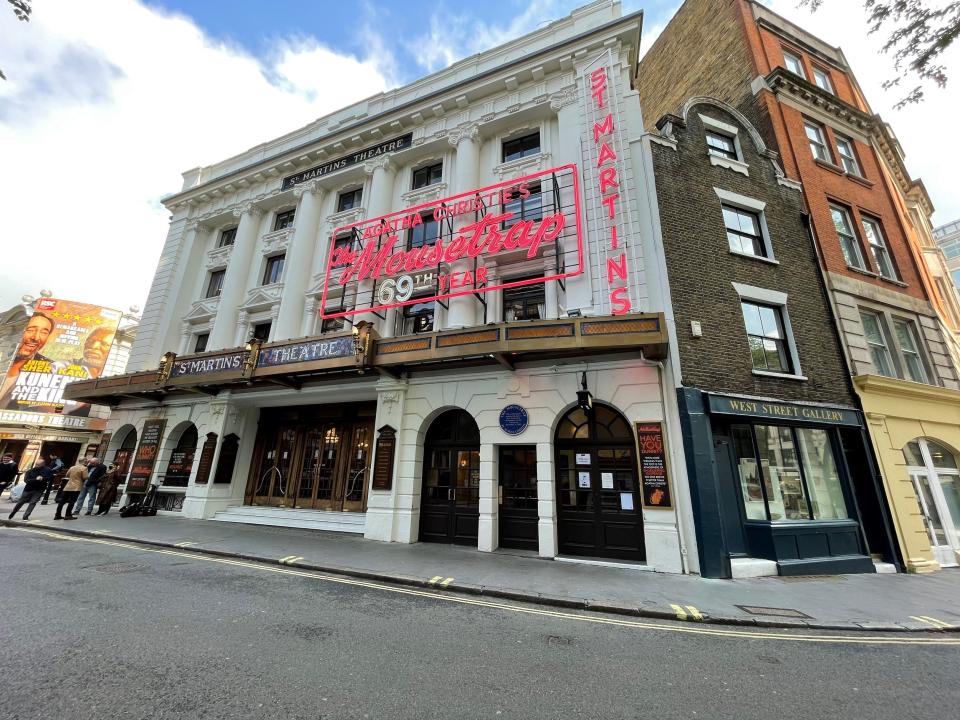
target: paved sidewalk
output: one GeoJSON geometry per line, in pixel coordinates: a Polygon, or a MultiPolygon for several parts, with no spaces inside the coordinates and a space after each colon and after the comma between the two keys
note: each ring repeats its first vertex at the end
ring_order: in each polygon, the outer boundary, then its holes
{"type": "Polygon", "coordinates": [[[805,627],[826,629],[960,631],[960,570],[955,569],[927,575],[885,574],[719,580],[651,572],[643,569],[612,567],[548,560],[520,551],[479,552],[471,548],[422,543],[411,545],[370,541],[362,537],[317,531],[185,519],[174,515],[123,519],[113,510],[107,517],[85,516],[70,522],[53,520],[53,505],[38,506],[29,522],[6,520],[13,505],[6,499],[0,502],[0,543],[6,526],[42,528],[137,542],[274,563],[284,560],[299,567],[359,577],[546,604],[641,616],[676,619],[681,611],[690,620],[767,627],[805,627]],[[762,614],[753,614],[742,607],[767,608],[762,614]]]}

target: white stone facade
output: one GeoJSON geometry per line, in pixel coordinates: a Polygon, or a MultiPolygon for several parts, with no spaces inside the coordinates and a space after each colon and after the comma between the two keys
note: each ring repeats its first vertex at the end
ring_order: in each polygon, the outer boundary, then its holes
{"type": "MultiPolygon", "coordinates": [[[[244,345],[256,326],[270,322],[268,342],[321,335],[320,305],[332,231],[350,223],[556,167],[575,164],[581,184],[585,272],[561,283],[546,283],[541,319],[608,316],[615,312],[608,289],[608,226],[616,223],[628,270],[624,283],[631,313],[664,312],[658,266],[648,278],[647,258],[656,257],[641,152],[642,120],[637,91],[632,90],[642,15],[621,16],[619,2],[601,0],[528,35],[401,88],[377,95],[223,162],[184,173],[184,190],[166,200],[172,219],[131,357],[132,370],[153,370],[164,353],[191,354],[203,335],[207,352],[244,345]],[[608,103],[616,130],[610,141],[618,156],[619,201],[609,217],[599,188],[592,126],[599,121],[589,77],[599,65],[608,68],[608,103]],[[283,178],[411,132],[410,147],[346,167],[285,189],[283,178]],[[537,133],[539,151],[504,162],[504,142],[537,133]],[[440,182],[414,189],[413,172],[436,163],[442,166],[440,182]],[[269,260],[283,253],[286,259],[280,279],[265,277],[269,260]],[[340,209],[342,194],[360,189],[360,206],[340,209]],[[218,294],[208,297],[212,272],[225,270],[218,294]],[[293,224],[278,230],[278,215],[295,210],[293,224]],[[236,228],[232,244],[220,247],[222,232],[236,228]]],[[[201,445],[207,433],[239,435],[239,451],[231,482],[196,484],[197,461],[185,488],[160,488],[183,499],[175,504],[189,517],[206,518],[244,502],[262,408],[376,402],[375,429],[388,424],[398,430],[392,490],[368,492],[364,536],[381,541],[414,542],[418,537],[424,434],[441,411],[458,407],[472,415],[480,430],[480,504],[478,550],[498,548],[497,447],[510,443],[536,446],[539,554],[551,558],[558,554],[553,438],[559,420],[573,405],[584,372],[594,399],[616,408],[628,422],[663,422],[674,509],[642,510],[647,565],[671,572],[697,571],[673,379],[668,369],[626,346],[619,354],[569,357],[505,367],[415,372],[404,378],[359,376],[351,381],[306,382],[303,386],[222,390],[215,396],[171,396],[155,403],[124,398],[111,417],[109,459],[133,428],[139,437],[147,418],[167,419],[154,472],[162,472],[184,428],[195,425],[201,445]],[[522,404],[529,412],[530,425],[520,436],[510,437],[498,426],[499,411],[508,403],[522,404]]],[[[481,302],[469,294],[436,305],[433,331],[483,326],[504,321],[502,296],[494,290],[481,302]]],[[[404,334],[400,311],[363,315],[384,339],[404,334]]],[[[489,267],[499,279],[537,271],[556,260],[550,253],[529,263],[489,267]]]]}

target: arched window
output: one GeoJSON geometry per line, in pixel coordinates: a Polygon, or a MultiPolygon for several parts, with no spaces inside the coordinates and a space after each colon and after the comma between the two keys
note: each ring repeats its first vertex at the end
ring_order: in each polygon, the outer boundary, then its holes
{"type": "Polygon", "coordinates": [[[176,446],[171,453],[163,483],[164,486],[186,487],[191,473],[196,448],[198,441],[198,432],[195,425],[191,424],[181,433],[176,446]]]}
{"type": "Polygon", "coordinates": [[[119,447],[114,454],[113,463],[116,467],[117,474],[121,481],[124,481],[129,470],[131,460],[137,444],[137,433],[135,429],[130,427],[119,447]]]}

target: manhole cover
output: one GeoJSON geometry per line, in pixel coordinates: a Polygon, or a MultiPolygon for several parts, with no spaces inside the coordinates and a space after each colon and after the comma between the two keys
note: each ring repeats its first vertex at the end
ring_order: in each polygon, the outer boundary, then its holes
{"type": "Polygon", "coordinates": [[[760,616],[783,617],[805,619],[812,619],[812,617],[796,609],[756,606],[737,605],[738,608],[750,614],[760,616]]]}
{"type": "Polygon", "coordinates": [[[94,566],[87,568],[98,572],[112,574],[118,574],[136,571],[142,568],[142,565],[131,563],[126,563],[121,562],[117,563],[111,563],[94,566]]]}

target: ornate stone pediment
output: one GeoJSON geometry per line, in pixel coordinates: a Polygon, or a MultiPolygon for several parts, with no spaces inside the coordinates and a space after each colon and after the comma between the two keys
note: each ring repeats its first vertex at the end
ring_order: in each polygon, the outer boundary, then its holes
{"type": "Polygon", "coordinates": [[[207,298],[197,301],[192,305],[189,311],[183,318],[184,322],[191,323],[197,323],[207,321],[211,319],[217,314],[220,302],[220,297],[207,298]]]}
{"type": "Polygon", "coordinates": [[[260,239],[261,251],[264,254],[270,254],[280,250],[285,250],[288,246],[293,233],[293,227],[290,227],[264,234],[260,239]]]}
{"type": "Polygon", "coordinates": [[[233,249],[233,245],[228,245],[208,251],[206,259],[206,269],[210,270],[220,268],[225,268],[228,264],[233,249]]]}
{"type": "Polygon", "coordinates": [[[507,180],[525,176],[548,168],[551,161],[551,153],[541,153],[503,163],[495,167],[494,171],[499,180],[507,180]]]}
{"type": "Polygon", "coordinates": [[[283,289],[283,282],[260,286],[248,291],[241,306],[242,310],[253,311],[262,310],[271,307],[280,301],[283,289]]]}

